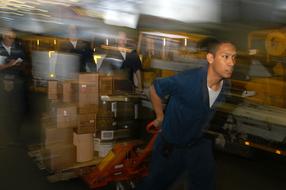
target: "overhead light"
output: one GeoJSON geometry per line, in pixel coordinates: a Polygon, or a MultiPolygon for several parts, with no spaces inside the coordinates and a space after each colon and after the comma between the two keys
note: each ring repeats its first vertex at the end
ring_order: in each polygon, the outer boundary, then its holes
{"type": "Polygon", "coordinates": [[[173,34],[160,32],[141,32],[144,34],[157,36],[169,38],[178,39],[185,39],[186,37],[187,36],[177,34],[173,34]]]}
{"type": "Polygon", "coordinates": [[[119,26],[123,26],[132,28],[136,28],[137,27],[137,23],[139,18],[139,15],[137,14],[122,12],[110,10],[107,10],[103,15],[104,23],[107,24],[119,26]]]}
{"type": "Polygon", "coordinates": [[[220,10],[221,0],[206,0],[202,1],[192,0],[159,0],[153,1],[155,0],[145,0],[141,7],[141,14],[151,15],[154,16],[186,22],[220,22],[220,10]]]}
{"type": "Polygon", "coordinates": [[[275,150],[275,153],[281,155],[281,151],[279,150],[275,150]]]}
{"type": "Polygon", "coordinates": [[[48,55],[50,59],[55,52],[56,51],[54,51],[50,51],[49,50],[48,55]]]}

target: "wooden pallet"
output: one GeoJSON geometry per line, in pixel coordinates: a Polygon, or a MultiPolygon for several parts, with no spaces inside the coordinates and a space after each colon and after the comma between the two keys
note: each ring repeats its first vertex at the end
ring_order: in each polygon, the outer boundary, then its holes
{"type": "Polygon", "coordinates": [[[75,163],[75,164],[71,166],[58,171],[51,171],[45,166],[43,161],[45,159],[42,154],[43,148],[39,145],[32,145],[28,147],[28,154],[35,162],[37,166],[40,170],[44,170],[48,171],[49,175],[47,177],[48,181],[54,183],[59,181],[63,181],[79,177],[94,168],[100,162],[102,158],[97,157],[96,155],[93,160],[80,163],[75,163]]]}

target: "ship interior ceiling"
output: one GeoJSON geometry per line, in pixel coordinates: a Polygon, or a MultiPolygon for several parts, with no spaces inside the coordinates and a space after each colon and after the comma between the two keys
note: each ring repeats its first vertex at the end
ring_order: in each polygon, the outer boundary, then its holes
{"type": "Polygon", "coordinates": [[[63,35],[63,25],[72,24],[79,25],[91,32],[89,35],[99,34],[103,34],[111,30],[116,30],[110,25],[128,27],[135,29],[148,29],[174,31],[194,32],[208,34],[212,32],[227,32],[231,29],[246,30],[253,30],[269,28],[277,28],[284,25],[286,16],[285,9],[285,3],[281,0],[272,1],[270,0],[262,0],[258,1],[250,0],[218,0],[212,1],[206,0],[206,4],[211,4],[201,6],[193,1],[188,2],[183,0],[177,1],[178,7],[172,4],[172,7],[166,3],[165,11],[180,10],[182,14],[170,14],[170,16],[165,16],[164,13],[156,12],[162,2],[154,3],[158,8],[153,8],[147,5],[153,5],[151,1],[147,0],[137,1],[129,1],[121,0],[116,2],[112,1],[104,3],[104,1],[78,1],[79,3],[69,7],[66,5],[48,4],[45,9],[41,6],[36,10],[32,10],[32,13],[22,12],[18,9],[15,15],[12,11],[7,11],[3,5],[0,7],[1,21],[2,26],[8,25],[20,31],[24,31],[36,33],[60,36],[63,35]],[[109,22],[108,19],[103,17],[104,10],[109,8],[117,12],[124,11],[133,15],[137,15],[136,18],[128,20],[122,15],[118,14],[117,16],[122,16],[120,21],[115,21],[111,25],[104,24],[109,22]],[[198,11],[205,12],[209,11],[210,7],[215,10],[209,14],[201,14],[200,16],[207,19],[197,18],[198,11]],[[189,15],[184,21],[180,15],[187,12],[195,18],[192,20],[189,15]],[[189,5],[194,13],[190,13],[189,7],[181,8],[185,5],[189,5]],[[134,24],[128,26],[125,22],[134,24]],[[212,16],[217,18],[215,19],[208,18],[212,16]],[[98,16],[96,13],[99,11],[98,16]],[[193,9],[198,8],[198,10],[193,9]]]}
{"type": "MultiPolygon", "coordinates": [[[[274,190],[285,187],[286,151],[286,82],[286,0],[110,0],[0,0],[0,34],[6,32],[5,28],[12,28],[16,33],[16,42],[24,46],[25,57],[23,73],[24,79],[1,73],[6,56],[0,56],[0,189],[31,189],[54,190],[61,189],[80,190],[94,188],[104,190],[124,190],[132,189],[141,182],[142,176],[146,175],[148,161],[145,157],[150,156],[149,144],[156,133],[149,134],[145,129],[146,124],[154,119],[149,93],[149,88],[155,78],[170,76],[187,69],[205,65],[205,52],[200,52],[199,45],[207,36],[232,42],[237,46],[238,62],[233,74],[231,92],[231,101],[219,106],[212,128],[206,132],[213,140],[216,166],[216,190],[254,190],[274,190]],[[112,66],[122,67],[120,59],[106,56],[109,52],[114,53],[120,40],[119,31],[127,33],[127,51],[136,46],[142,62],[142,89],[136,89],[130,82],[126,73],[119,71],[104,73],[99,70],[104,61],[112,66]],[[82,55],[64,53],[61,46],[70,37],[67,30],[71,26],[77,26],[78,32],[77,38],[87,46],[79,50],[82,55]],[[80,62],[91,55],[92,60],[85,74],[79,74],[80,62]],[[131,166],[130,158],[142,162],[142,168],[135,170],[131,166]],[[121,170],[126,176],[113,177],[121,170]],[[102,174],[103,178],[94,179],[102,174]],[[123,170],[126,164],[129,169],[123,170]]],[[[188,187],[184,175],[168,190],[184,190],[188,187]]]]}

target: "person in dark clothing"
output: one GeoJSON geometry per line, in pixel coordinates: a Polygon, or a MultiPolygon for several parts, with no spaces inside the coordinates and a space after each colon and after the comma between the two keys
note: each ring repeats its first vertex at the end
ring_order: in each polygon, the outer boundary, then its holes
{"type": "Polygon", "coordinates": [[[0,54],[1,58],[0,69],[1,75],[11,75],[11,77],[16,77],[20,75],[22,75],[23,70],[22,67],[23,67],[24,53],[23,49],[15,42],[16,35],[14,31],[10,29],[6,29],[3,34],[2,36],[2,40],[0,44],[0,54]]]}
{"type": "Polygon", "coordinates": [[[156,116],[153,124],[158,127],[161,126],[161,130],[158,135],[153,150],[150,167],[150,172],[140,185],[138,189],[149,190],[163,190],[168,188],[176,179],[182,173],[187,172],[188,186],[189,190],[213,190],[215,185],[214,174],[214,160],[212,152],[212,141],[204,136],[204,131],[209,127],[209,123],[215,112],[217,105],[225,101],[226,95],[230,89],[229,79],[231,76],[234,68],[236,55],[236,48],[231,42],[225,42],[214,41],[208,45],[208,51],[206,58],[208,62],[208,66],[188,70],[171,77],[155,80],[150,89],[150,93],[151,99],[156,116]],[[163,108],[162,99],[167,96],[170,97],[164,113],[163,108]]]}
{"type": "Polygon", "coordinates": [[[142,64],[139,56],[136,50],[134,43],[130,50],[130,48],[126,48],[127,38],[125,33],[123,32],[119,32],[118,37],[117,47],[114,49],[109,51],[106,57],[103,61],[101,68],[100,67],[99,72],[103,72],[105,73],[112,72],[112,70],[124,70],[128,73],[128,78],[132,83],[134,87],[140,89],[138,90],[142,90],[142,83],[141,76],[142,64]]]}
{"type": "Polygon", "coordinates": [[[86,66],[87,68],[87,64],[94,64],[93,53],[89,43],[78,39],[78,30],[76,26],[72,25],[73,26],[69,26],[68,31],[68,40],[60,44],[59,51],[61,52],[75,54],[80,56],[80,66],[79,71],[81,72],[85,72],[87,71],[86,66]]]}
{"type": "Polygon", "coordinates": [[[26,105],[24,67],[24,63],[25,55],[23,49],[17,42],[15,39],[17,34],[11,29],[5,29],[2,35],[2,39],[0,43],[0,76],[1,80],[0,83],[0,116],[2,121],[0,121],[3,125],[0,130],[3,130],[0,134],[5,136],[6,140],[4,138],[0,138],[0,143],[3,139],[2,143],[14,143],[19,140],[20,136],[20,128],[22,124],[24,117],[24,113],[26,109],[26,105]]]}
{"type": "Polygon", "coordinates": [[[127,69],[129,70],[128,75],[129,80],[132,81],[134,86],[140,90],[142,90],[141,72],[142,68],[142,64],[138,54],[136,50],[132,50],[131,52],[126,54],[126,58],[123,63],[122,68],[123,69],[127,69]]]}

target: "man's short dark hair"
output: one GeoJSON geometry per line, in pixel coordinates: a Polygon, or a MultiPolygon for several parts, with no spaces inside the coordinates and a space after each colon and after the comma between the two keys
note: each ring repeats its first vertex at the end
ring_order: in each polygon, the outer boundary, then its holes
{"type": "Polygon", "coordinates": [[[214,38],[209,37],[204,39],[199,43],[199,49],[202,51],[206,51],[208,53],[215,54],[219,46],[220,45],[224,43],[229,43],[233,44],[232,42],[226,41],[221,41],[214,38]]]}

